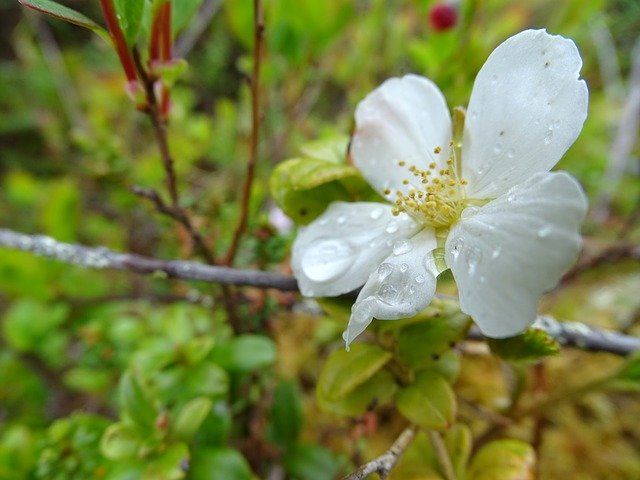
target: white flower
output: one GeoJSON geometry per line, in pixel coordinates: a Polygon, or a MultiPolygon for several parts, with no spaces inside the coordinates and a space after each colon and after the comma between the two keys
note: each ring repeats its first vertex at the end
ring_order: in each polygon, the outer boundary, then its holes
{"type": "Polygon", "coordinates": [[[461,310],[470,315],[487,337],[508,337],[523,331],[535,320],[540,296],[553,287],[578,254],[582,242],[578,230],[587,210],[587,201],[577,181],[566,172],[548,172],[577,138],[587,114],[588,94],[586,83],[578,78],[582,62],[574,42],[539,30],[526,30],[504,41],[489,57],[476,78],[467,111],[461,147],[453,144],[450,113],[440,90],[428,79],[414,75],[389,79],[358,104],[351,152],[354,163],[371,186],[391,203],[334,203],[310,225],[301,228],[293,246],[292,268],[305,296],[336,296],[364,286],[357,297],[344,338],[347,345],[375,319],[390,319],[412,316],[429,304],[434,294],[437,274],[450,267],[458,286],[461,310]]]}

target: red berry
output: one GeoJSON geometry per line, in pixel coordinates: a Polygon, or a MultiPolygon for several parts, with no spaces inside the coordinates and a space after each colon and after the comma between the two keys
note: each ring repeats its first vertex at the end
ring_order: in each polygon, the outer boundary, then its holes
{"type": "Polygon", "coordinates": [[[445,31],[455,26],[458,18],[458,11],[456,7],[445,3],[441,3],[433,5],[429,12],[429,21],[432,28],[437,31],[445,31]]]}

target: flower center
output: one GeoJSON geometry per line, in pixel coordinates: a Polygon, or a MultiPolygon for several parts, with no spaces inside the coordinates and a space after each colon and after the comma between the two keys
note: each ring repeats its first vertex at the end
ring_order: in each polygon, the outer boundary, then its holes
{"type": "MultiPolygon", "coordinates": [[[[431,162],[425,171],[414,165],[407,166],[406,162],[402,160],[398,162],[399,166],[407,169],[410,175],[402,181],[404,185],[410,185],[408,192],[385,190],[384,194],[388,197],[395,193],[395,207],[392,212],[396,216],[403,212],[423,224],[427,224],[437,228],[448,227],[460,218],[461,213],[468,204],[465,193],[465,186],[468,182],[461,178],[455,157],[447,159],[447,167],[437,170],[436,162],[431,162]]],[[[437,154],[441,153],[441,148],[437,147],[433,152],[437,154]]]]}

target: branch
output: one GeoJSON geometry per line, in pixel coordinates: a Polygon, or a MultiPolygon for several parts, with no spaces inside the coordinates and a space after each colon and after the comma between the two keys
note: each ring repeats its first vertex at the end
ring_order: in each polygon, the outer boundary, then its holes
{"type": "Polygon", "coordinates": [[[252,125],[250,141],[250,153],[245,181],[242,193],[240,218],[229,248],[223,263],[227,265],[232,265],[239,245],[240,240],[246,229],[248,220],[250,197],[258,155],[260,120],[260,77],[262,53],[264,37],[264,24],[261,0],[253,0],[254,10],[254,37],[253,70],[250,82],[251,92],[251,107],[252,125]]]}
{"type": "Polygon", "coordinates": [[[342,480],[364,480],[369,474],[377,473],[382,480],[386,479],[390,472],[395,466],[402,455],[414,439],[418,429],[412,425],[404,430],[392,445],[388,451],[358,468],[356,471],[347,476],[342,480]]]}
{"type": "MultiPolygon", "coordinates": [[[[186,280],[195,280],[226,285],[249,286],[266,289],[270,288],[285,291],[298,291],[297,282],[294,277],[272,272],[267,272],[206,265],[198,262],[175,260],[162,260],[134,254],[114,252],[104,247],[87,247],[82,245],[59,242],[48,236],[23,234],[6,229],[0,229],[0,247],[4,247],[27,252],[86,268],[123,270],[143,274],[163,274],[170,278],[186,280]]],[[[574,346],[584,350],[601,351],[622,355],[626,355],[640,350],[640,338],[626,335],[612,331],[590,327],[580,322],[560,322],[549,316],[540,316],[534,325],[544,330],[560,343],[567,346],[574,346]]],[[[469,339],[483,339],[482,333],[476,328],[472,328],[469,339]]]]}
{"type": "Polygon", "coordinates": [[[176,278],[186,280],[196,280],[227,285],[251,286],[261,288],[272,288],[284,291],[294,291],[298,289],[296,280],[292,277],[275,273],[205,265],[197,262],[173,260],[166,261],[134,254],[114,252],[104,247],[89,247],[59,242],[45,235],[27,235],[0,228],[0,246],[33,253],[42,256],[87,268],[124,270],[142,274],[163,274],[170,278],[176,278]]]}

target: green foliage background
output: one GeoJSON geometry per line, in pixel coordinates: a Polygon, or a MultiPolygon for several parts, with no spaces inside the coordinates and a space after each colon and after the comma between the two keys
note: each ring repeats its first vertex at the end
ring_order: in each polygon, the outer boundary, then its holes
{"type": "MultiPolygon", "coordinates": [[[[219,287],[109,271],[86,270],[11,251],[0,250],[0,479],[34,478],[53,479],[250,479],[277,473],[301,480],[329,479],[352,472],[358,464],[386,450],[408,419],[422,426],[446,431],[445,439],[468,479],[528,478],[509,471],[509,454],[524,466],[532,454],[521,443],[487,444],[466,467],[472,443],[495,419],[492,412],[507,413],[515,403],[594,381],[609,373],[623,382],[559,403],[545,412],[545,437],[537,447],[539,478],[636,478],[640,476],[638,376],[613,355],[565,349],[539,367],[513,358],[518,345],[491,346],[496,356],[483,351],[453,352],[448,345],[463,338],[469,323],[444,304],[427,311],[421,319],[379,327],[376,344],[358,344],[346,355],[340,338],[350,307],[339,300],[323,302],[323,313],[288,293],[247,289],[235,294],[240,324],[228,322],[219,287]],[[403,385],[384,340],[397,337],[401,360],[417,376],[403,385]]],[[[326,145],[344,145],[352,128],[355,104],[384,79],[412,71],[428,76],[441,87],[450,106],[466,105],[475,75],[493,48],[507,37],[526,28],[540,28],[572,38],[582,52],[591,108],[582,134],[559,165],[579,178],[592,202],[615,187],[611,211],[605,222],[587,221],[587,247],[609,244],[638,208],[637,141],[634,148],[635,172],[626,172],[618,186],[603,181],[625,100],[633,46],[640,29],[640,4],[634,0],[461,0],[459,22],[453,30],[437,33],[426,20],[432,0],[265,0],[266,47],[263,69],[263,121],[257,176],[252,193],[249,227],[235,265],[288,273],[288,252],[294,233],[274,226],[268,180],[278,164],[288,158],[313,158],[300,178],[284,176],[281,203],[296,205],[290,216],[304,224],[334,199],[358,199],[373,195],[349,165],[327,159],[326,145]],[[287,185],[318,177],[318,171],[325,175],[313,195],[295,196],[287,185]],[[612,48],[620,70],[606,68],[607,48],[612,48]]],[[[191,258],[195,255],[183,231],[129,191],[133,184],[163,189],[164,174],[149,122],[124,95],[122,70],[108,42],[87,30],[28,11],[11,0],[0,0],[0,226],[24,232],[161,258],[191,258]]],[[[176,162],[181,198],[218,256],[227,250],[239,213],[239,194],[249,153],[250,93],[247,81],[252,65],[252,1],[227,0],[185,58],[190,66],[173,88],[169,140],[176,162]]],[[[638,334],[640,275],[636,263],[623,261],[588,273],[544,301],[542,307],[558,317],[638,334]]],[[[429,441],[421,433],[391,478],[441,479],[429,441]]],[[[199,1],[174,2],[174,25],[179,31],[176,47],[196,26],[199,1]]],[[[531,424],[524,420],[507,429],[508,436],[536,444],[531,424]]],[[[101,23],[99,2],[63,2],[101,23]]],[[[131,42],[145,38],[148,19],[126,29],[131,42]]],[[[635,227],[626,239],[637,243],[640,233],[635,227]]],[[[539,344],[534,357],[552,353],[539,344]]]]}

